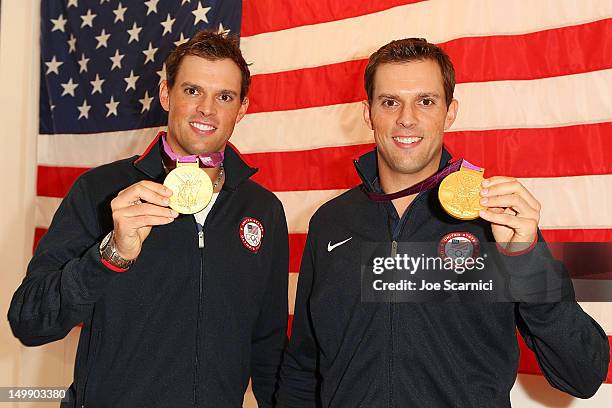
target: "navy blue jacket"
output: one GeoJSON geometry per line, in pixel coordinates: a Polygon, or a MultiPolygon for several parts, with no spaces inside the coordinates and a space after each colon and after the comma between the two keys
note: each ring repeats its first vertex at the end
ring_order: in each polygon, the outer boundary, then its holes
{"type": "MultiPolygon", "coordinates": [[[[519,359],[517,327],[528,345],[534,352],[545,376],[553,386],[578,397],[586,398],[594,394],[605,377],[609,358],[609,346],[602,328],[573,301],[550,303],[490,302],[486,303],[427,303],[365,302],[361,300],[360,270],[363,244],[370,242],[385,243],[390,252],[395,242],[437,242],[451,232],[467,232],[483,243],[494,242],[489,224],[483,220],[463,221],[450,218],[439,205],[436,188],[418,195],[401,219],[390,204],[371,201],[364,192],[375,190],[377,171],[375,151],[361,157],[356,165],[364,183],[323,205],[311,220],[300,271],[291,340],[284,358],[278,395],[279,407],[369,407],[510,407],[509,393],[516,379],[519,359]],[[349,239],[337,247],[329,245],[349,239]]],[[[519,257],[499,255],[514,274],[525,261],[555,262],[541,245],[519,257]]],[[[445,151],[440,166],[451,158],[445,151]]]]}
{"type": "Polygon", "coordinates": [[[287,227],[282,205],[276,196],[249,179],[256,171],[245,164],[231,147],[227,145],[225,163],[226,181],[204,224],[204,246],[200,249],[195,219],[190,215],[182,215],[168,225],[153,227],[137,260],[125,273],[117,273],[105,267],[101,262],[98,248],[101,240],[113,227],[110,202],[119,191],[141,180],[162,181],[165,176],[160,154],[160,144],[156,138],[142,158],[134,157],[96,168],[79,177],[57,211],[48,232],[41,240],[23,282],[14,295],[9,312],[9,318],[13,332],[25,345],[34,346],[61,339],[76,325],[83,322],[75,365],[74,382],[68,391],[73,401],[65,406],[110,407],[240,407],[251,375],[254,393],[261,407],[271,406],[283,349],[286,343],[288,261],[287,227]],[[240,224],[247,216],[259,220],[265,230],[258,252],[247,249],[240,239],[240,224]]]}

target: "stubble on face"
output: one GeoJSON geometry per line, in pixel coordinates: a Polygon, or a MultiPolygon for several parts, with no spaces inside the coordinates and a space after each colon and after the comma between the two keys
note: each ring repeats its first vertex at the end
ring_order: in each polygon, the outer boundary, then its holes
{"type": "Polygon", "coordinates": [[[168,113],[168,131],[167,140],[173,150],[180,155],[196,155],[223,150],[235,127],[245,114],[248,106],[248,98],[240,101],[240,92],[242,79],[240,69],[231,59],[209,60],[197,56],[187,55],[182,60],[171,89],[165,80],[160,87],[160,101],[163,107],[168,113]]]}
{"type": "Polygon", "coordinates": [[[431,60],[381,64],[377,69],[374,81],[374,93],[371,103],[364,103],[364,117],[368,125],[374,132],[378,155],[379,176],[382,184],[395,189],[404,188],[423,180],[436,172],[440,161],[444,131],[452,125],[457,111],[457,101],[453,100],[447,110],[441,71],[437,63],[431,60]]]}

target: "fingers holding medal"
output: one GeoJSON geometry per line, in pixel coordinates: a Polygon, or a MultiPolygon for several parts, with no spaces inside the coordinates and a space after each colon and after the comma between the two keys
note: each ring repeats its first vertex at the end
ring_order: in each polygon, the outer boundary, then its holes
{"type": "Polygon", "coordinates": [[[151,231],[152,226],[169,224],[178,216],[177,212],[169,208],[169,199],[172,195],[172,191],[161,184],[146,180],[136,183],[121,191],[111,202],[111,206],[114,229],[114,238],[119,254],[126,259],[134,259],[139,255],[143,241],[151,231]]]}
{"type": "Polygon", "coordinates": [[[493,224],[493,231],[497,241],[507,243],[518,242],[530,244],[536,240],[537,230],[540,219],[541,205],[537,199],[516,179],[508,177],[497,176],[483,180],[480,195],[480,204],[484,207],[480,212],[480,216],[493,224]]]}
{"type": "Polygon", "coordinates": [[[490,222],[493,234],[497,242],[505,248],[518,248],[532,243],[536,240],[541,208],[540,202],[517,180],[509,177],[496,176],[484,180],[484,170],[463,160],[458,171],[453,172],[444,178],[439,186],[438,193],[439,200],[442,206],[449,215],[462,220],[471,220],[480,217],[490,222]]]}

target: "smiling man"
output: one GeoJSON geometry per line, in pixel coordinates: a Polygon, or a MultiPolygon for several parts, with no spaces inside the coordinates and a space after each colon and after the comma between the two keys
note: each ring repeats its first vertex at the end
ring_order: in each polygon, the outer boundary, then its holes
{"type": "Polygon", "coordinates": [[[282,351],[286,341],[288,258],[287,226],[282,205],[274,195],[249,179],[257,170],[247,166],[227,141],[248,108],[249,69],[235,42],[216,33],[200,32],[170,53],[166,62],[167,79],[161,83],[159,99],[168,113],[168,132],[160,132],[143,154],[93,169],[80,177],[62,203],[28,267],[27,275],[13,298],[8,316],[14,333],[25,345],[34,346],[61,339],[75,326],[83,321],[75,367],[74,380],[63,407],[239,407],[250,378],[260,407],[271,407],[282,351]],[[207,183],[193,184],[175,194],[162,184],[168,173],[190,165],[212,187],[208,205],[193,215],[179,214],[169,207],[174,199],[191,200],[207,183]]]}
{"type": "MultiPolygon", "coordinates": [[[[483,206],[479,219],[454,219],[444,211],[436,193],[442,175],[453,175],[458,169],[443,146],[443,133],[452,126],[458,112],[458,101],[453,98],[455,81],[453,64],[442,49],[421,39],[404,39],[389,43],[370,56],[365,72],[365,86],[368,100],[364,102],[364,120],[375,135],[376,149],[354,162],[363,183],[320,207],[311,220],[300,271],[291,340],[283,361],[278,397],[280,407],[510,407],[509,393],[516,378],[519,356],[516,327],[536,356],[544,374],[554,387],[584,399],[594,394],[605,377],[609,358],[608,341],[602,329],[574,302],[571,287],[560,291],[563,302],[535,303],[499,301],[460,303],[436,302],[437,297],[427,297],[428,302],[400,302],[396,292],[378,301],[369,299],[364,279],[371,261],[383,271],[382,265],[402,265],[398,247],[400,243],[431,243],[445,251],[448,243],[458,243],[456,249],[487,247],[492,258],[505,267],[511,282],[520,281],[523,266],[537,264],[556,276],[559,266],[538,242],[539,203],[515,178],[494,176],[477,185],[476,202],[483,206]],[[372,242],[387,257],[377,258],[366,252],[372,242]]],[[[403,281],[393,287],[412,287],[403,281]]]]}

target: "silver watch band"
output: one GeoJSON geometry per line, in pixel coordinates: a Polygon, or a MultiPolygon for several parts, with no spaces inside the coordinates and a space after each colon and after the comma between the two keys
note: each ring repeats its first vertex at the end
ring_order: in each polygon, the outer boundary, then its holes
{"type": "Polygon", "coordinates": [[[103,240],[99,248],[100,256],[109,263],[114,266],[121,269],[127,269],[133,264],[135,260],[128,260],[124,258],[119,255],[114,238],[114,231],[111,231],[103,240]]]}

